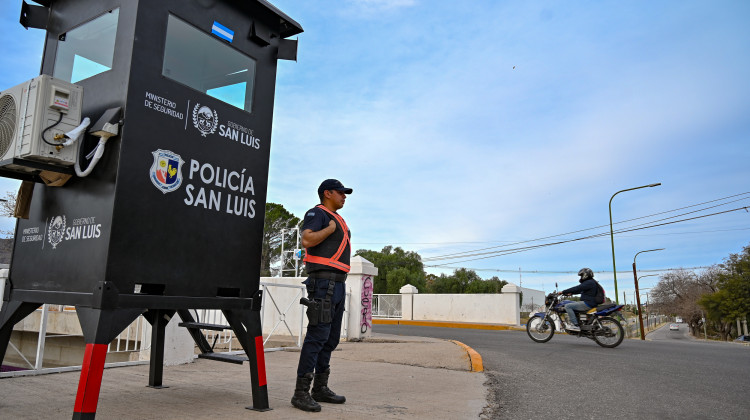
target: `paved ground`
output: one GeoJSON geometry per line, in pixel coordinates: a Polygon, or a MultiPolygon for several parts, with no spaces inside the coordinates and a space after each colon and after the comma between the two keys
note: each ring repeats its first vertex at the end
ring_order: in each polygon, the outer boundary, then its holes
{"type": "Polygon", "coordinates": [[[600,419],[604,417],[646,419],[750,419],[750,402],[747,391],[750,387],[750,346],[734,343],[682,339],[654,340],[627,339],[615,349],[602,348],[589,339],[557,334],[548,343],[535,343],[522,331],[498,331],[463,328],[441,328],[411,325],[376,325],[377,331],[395,335],[432,337],[459,340],[481,354],[488,391],[488,406],[481,419],[535,420],[544,419],[600,419]],[[589,410],[575,402],[580,400],[590,404],[589,410]],[[570,390],[565,384],[574,384],[570,390]]]}
{"type": "MultiPolygon", "coordinates": [[[[251,403],[249,367],[200,359],[191,364],[165,367],[163,384],[170,388],[159,390],[148,388],[148,365],[105,369],[97,413],[100,419],[200,419],[204,418],[239,419],[246,418],[269,419],[296,419],[316,416],[328,419],[408,418],[421,419],[477,419],[486,403],[485,375],[471,371],[472,364],[465,348],[451,341],[431,338],[394,336],[375,334],[372,340],[361,342],[343,342],[333,354],[330,388],[348,398],[345,405],[323,404],[323,413],[305,413],[293,408],[289,402],[294,389],[298,352],[282,351],[265,353],[271,412],[256,412],[244,409],[251,403]]],[[[61,419],[71,417],[80,372],[69,372],[49,375],[0,379],[0,419],[61,419]]]]}

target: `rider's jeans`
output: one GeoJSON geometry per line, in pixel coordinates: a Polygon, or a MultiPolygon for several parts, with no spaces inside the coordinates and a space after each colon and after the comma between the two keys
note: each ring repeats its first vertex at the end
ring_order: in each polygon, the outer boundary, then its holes
{"type": "Polygon", "coordinates": [[[565,309],[568,316],[569,321],[571,324],[578,325],[574,310],[583,311],[587,311],[591,308],[583,301],[581,301],[570,303],[565,305],[565,309]]]}

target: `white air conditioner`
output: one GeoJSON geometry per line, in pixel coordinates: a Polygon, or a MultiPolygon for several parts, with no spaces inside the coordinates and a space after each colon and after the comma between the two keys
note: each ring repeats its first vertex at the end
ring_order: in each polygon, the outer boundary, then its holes
{"type": "Polygon", "coordinates": [[[66,139],[55,139],[56,135],[71,131],[80,124],[83,95],[83,88],[48,75],[42,75],[0,93],[0,170],[27,173],[57,167],[69,167],[75,164],[77,156],[77,147],[56,148],[66,139]]]}

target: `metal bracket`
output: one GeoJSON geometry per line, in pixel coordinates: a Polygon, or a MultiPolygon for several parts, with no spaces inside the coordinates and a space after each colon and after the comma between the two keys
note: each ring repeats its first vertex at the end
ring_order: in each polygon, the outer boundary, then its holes
{"type": "Polygon", "coordinates": [[[264,47],[270,44],[271,37],[271,33],[269,29],[263,26],[258,24],[254,21],[253,21],[250,32],[248,38],[259,46],[264,47]]]}
{"type": "Polygon", "coordinates": [[[278,44],[277,59],[282,60],[286,60],[297,61],[297,53],[298,41],[289,39],[279,39],[278,44]]]}
{"type": "Polygon", "coordinates": [[[38,6],[30,5],[23,0],[21,9],[21,13],[19,21],[22,26],[27,29],[31,28],[44,29],[46,30],[49,18],[49,1],[38,1],[38,3],[43,4],[48,3],[44,6],[38,6]]]}

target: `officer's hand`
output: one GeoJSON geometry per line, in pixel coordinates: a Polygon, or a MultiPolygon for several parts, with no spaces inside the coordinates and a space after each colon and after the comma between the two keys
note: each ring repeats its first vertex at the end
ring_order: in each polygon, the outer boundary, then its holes
{"type": "Polygon", "coordinates": [[[328,227],[328,228],[332,228],[333,230],[334,233],[336,229],[336,223],[332,220],[330,220],[328,227]]]}

